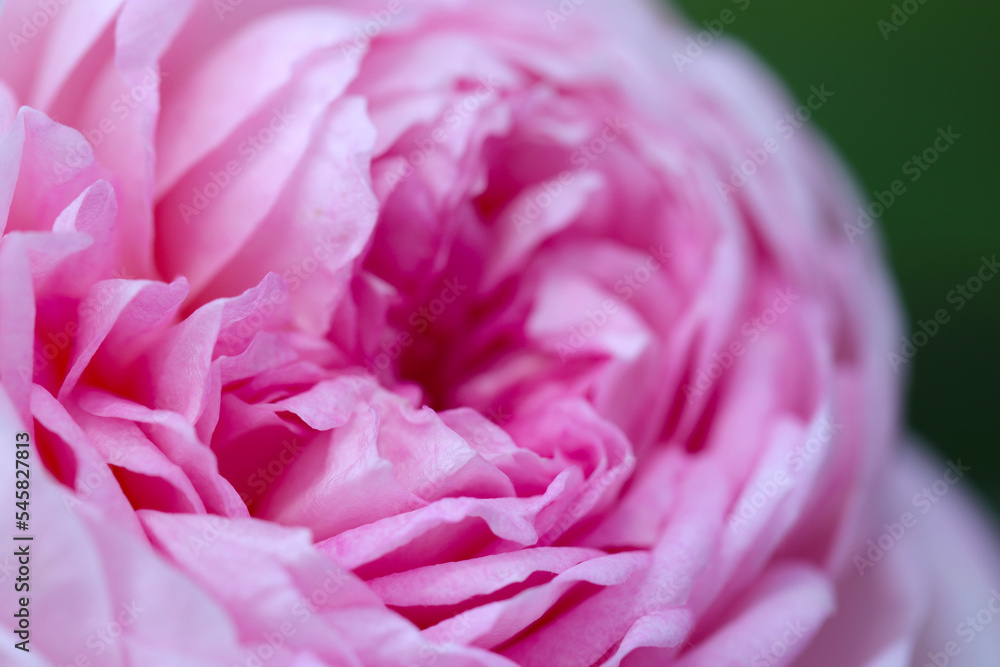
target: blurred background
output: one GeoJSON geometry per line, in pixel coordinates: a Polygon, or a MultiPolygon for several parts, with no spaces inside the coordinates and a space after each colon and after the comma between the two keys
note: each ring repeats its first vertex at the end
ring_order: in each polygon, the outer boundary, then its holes
{"type": "Polygon", "coordinates": [[[975,277],[984,257],[1000,256],[1000,167],[1000,104],[1000,42],[995,33],[1000,20],[1000,3],[935,0],[826,0],[818,3],[799,0],[675,0],[701,31],[721,17],[731,20],[724,32],[745,42],[775,69],[801,103],[809,96],[810,87],[824,85],[835,95],[815,113],[812,122],[835,143],[864,186],[868,203],[877,201],[875,193],[888,191],[897,179],[906,186],[876,224],[880,227],[905,303],[911,331],[917,331],[918,321],[932,320],[939,309],[946,309],[951,317],[910,362],[909,425],[950,459],[972,466],[974,482],[1000,516],[1000,439],[998,415],[1000,388],[1000,275],[967,300],[955,289],[975,277]],[[933,147],[939,128],[950,128],[961,137],[932,164],[911,161],[933,147]]]}

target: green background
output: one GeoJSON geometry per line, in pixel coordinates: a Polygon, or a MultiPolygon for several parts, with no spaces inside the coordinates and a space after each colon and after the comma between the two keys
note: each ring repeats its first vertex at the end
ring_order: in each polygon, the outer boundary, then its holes
{"type": "Polygon", "coordinates": [[[1000,73],[1000,3],[988,1],[925,0],[899,29],[884,38],[877,21],[890,19],[894,2],[875,0],[752,0],[744,12],[739,9],[747,0],[679,0],[679,4],[702,30],[702,21],[718,19],[723,9],[732,9],[737,17],[724,32],[745,42],[773,67],[800,101],[808,97],[810,86],[824,84],[835,94],[815,115],[813,122],[835,143],[862,182],[870,201],[875,190],[886,191],[896,178],[904,181],[908,190],[885,212],[880,225],[913,329],[915,321],[931,319],[939,308],[947,308],[953,317],[911,361],[908,418],[911,428],[949,457],[970,466],[977,489],[1000,510],[1000,439],[997,432],[997,400],[1000,377],[1000,278],[988,283],[959,313],[946,299],[947,293],[976,274],[983,256],[1000,255],[998,216],[1000,133],[997,128],[1000,73]],[[903,164],[932,145],[938,128],[951,126],[962,137],[914,184],[902,172],[903,164]]]}

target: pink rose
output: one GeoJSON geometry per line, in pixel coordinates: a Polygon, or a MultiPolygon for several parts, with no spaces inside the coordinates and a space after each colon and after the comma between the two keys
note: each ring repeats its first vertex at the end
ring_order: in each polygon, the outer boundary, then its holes
{"type": "Polygon", "coordinates": [[[3,578],[4,664],[257,666],[676,665],[685,667],[991,664],[1000,651],[1000,624],[982,621],[1000,609],[1000,551],[960,487],[967,464],[943,463],[900,443],[900,386],[885,356],[899,336],[897,304],[873,236],[847,234],[858,201],[849,180],[785,95],[741,49],[719,42],[686,67],[674,61],[689,36],[681,22],[643,2],[484,3],[465,0],[290,2],[226,0],[8,0],[0,22],[7,44],[0,61],[0,434],[4,497],[25,503],[4,519],[3,578]]]}

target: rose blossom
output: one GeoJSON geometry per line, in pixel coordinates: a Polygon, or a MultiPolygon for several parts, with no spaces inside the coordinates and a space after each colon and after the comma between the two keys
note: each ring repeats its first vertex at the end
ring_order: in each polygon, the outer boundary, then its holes
{"type": "MultiPolygon", "coordinates": [[[[689,38],[683,23],[643,2],[486,3],[467,0],[290,2],[218,0],[9,0],[0,21],[8,47],[0,58],[0,416],[5,488],[15,488],[15,434],[30,438],[30,634],[0,643],[5,665],[684,665],[921,665],[945,658],[987,666],[1000,652],[998,629],[974,618],[1000,584],[996,542],[959,487],[965,464],[940,462],[904,443],[899,426],[900,386],[884,356],[900,336],[898,309],[873,234],[848,238],[858,196],[822,141],[802,124],[779,130],[794,105],[741,49],[720,41],[683,69],[672,58],[689,38]],[[735,185],[731,177],[750,158],[759,166],[735,185]]],[[[16,556],[0,561],[5,623],[17,629],[16,556]]]]}

